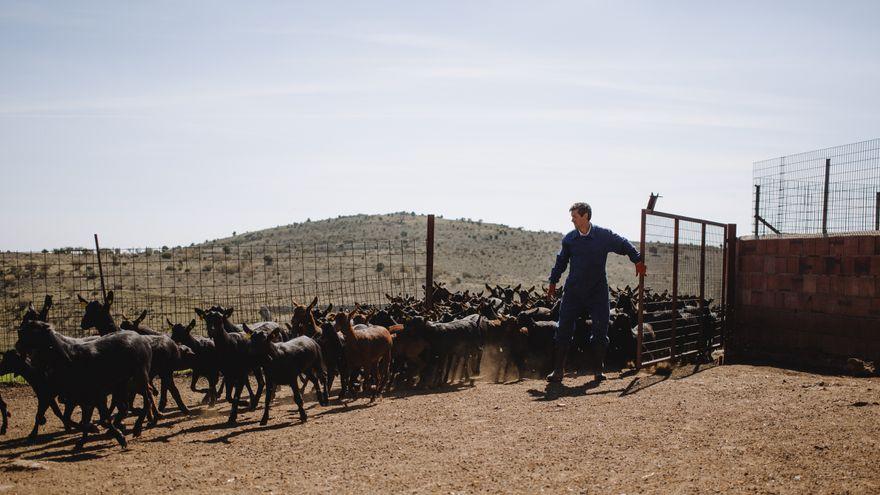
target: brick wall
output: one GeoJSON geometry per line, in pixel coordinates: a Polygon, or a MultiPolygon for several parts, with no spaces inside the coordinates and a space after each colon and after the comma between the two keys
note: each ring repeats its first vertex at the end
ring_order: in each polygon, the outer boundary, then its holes
{"type": "Polygon", "coordinates": [[[737,353],[761,355],[765,354],[802,364],[836,365],[850,356],[880,361],[880,236],[841,236],[816,238],[739,240],[737,248],[737,324],[730,343],[737,353]]]}

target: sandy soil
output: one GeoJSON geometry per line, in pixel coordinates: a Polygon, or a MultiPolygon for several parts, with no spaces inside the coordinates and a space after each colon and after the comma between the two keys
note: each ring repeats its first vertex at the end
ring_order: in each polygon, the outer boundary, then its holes
{"type": "MultiPolygon", "coordinates": [[[[395,393],[371,405],[362,399],[343,406],[335,400],[327,408],[307,399],[310,419],[302,425],[294,415],[289,389],[280,392],[267,427],[258,425],[261,410],[241,414],[239,426],[226,427],[227,403],[210,410],[200,406],[191,418],[172,412],[124,451],[104,433],[94,438],[81,453],[72,453],[75,436],[61,432],[59,420],[50,416],[39,444],[26,444],[22,440],[30,428],[35,405],[29,387],[3,387],[0,391],[14,413],[8,434],[0,440],[0,493],[191,493],[204,491],[238,493],[375,493],[379,492],[446,493],[509,492],[532,493],[880,493],[880,378],[861,379],[810,374],[767,367],[730,365],[702,369],[680,368],[669,377],[656,375],[618,376],[594,388],[585,376],[567,378],[565,386],[547,390],[542,381],[530,380],[509,384],[477,382],[476,386],[449,387],[437,393],[395,393]]],[[[198,402],[187,390],[187,403],[198,402]]]]}

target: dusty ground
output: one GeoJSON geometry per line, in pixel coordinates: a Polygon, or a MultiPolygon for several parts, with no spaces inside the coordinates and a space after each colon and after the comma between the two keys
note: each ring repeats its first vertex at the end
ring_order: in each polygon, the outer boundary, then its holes
{"type": "MultiPolygon", "coordinates": [[[[245,413],[237,427],[225,427],[227,404],[188,418],[173,412],[124,450],[102,433],[80,453],[71,453],[74,436],[61,433],[59,420],[51,416],[39,445],[24,444],[21,440],[29,430],[35,405],[28,387],[3,387],[0,391],[14,413],[10,430],[0,443],[0,493],[221,492],[255,493],[331,492],[354,493],[398,492],[471,493],[475,492],[622,493],[880,493],[880,380],[817,375],[765,367],[731,365],[706,369],[680,368],[670,377],[647,375],[614,377],[597,388],[587,387],[588,377],[569,377],[564,387],[546,392],[542,381],[530,380],[512,384],[477,383],[476,387],[450,387],[439,393],[391,395],[372,405],[361,399],[345,407],[334,401],[326,408],[308,400],[310,420],[301,425],[293,414],[289,390],[281,393],[267,427],[258,426],[260,411],[245,413]]],[[[194,395],[186,393],[187,402],[197,402],[194,395]]]]}

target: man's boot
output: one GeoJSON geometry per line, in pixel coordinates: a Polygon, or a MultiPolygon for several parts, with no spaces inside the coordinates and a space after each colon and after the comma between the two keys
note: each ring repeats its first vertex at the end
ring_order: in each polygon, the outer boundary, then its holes
{"type": "Polygon", "coordinates": [[[569,347],[568,345],[557,345],[555,349],[554,358],[554,369],[546,378],[547,381],[553,383],[558,383],[562,381],[564,372],[565,364],[569,347]]]}
{"type": "Polygon", "coordinates": [[[599,345],[595,347],[595,365],[594,382],[600,382],[606,380],[606,376],[604,374],[604,365],[605,355],[607,350],[607,346],[603,345],[599,345]]]}

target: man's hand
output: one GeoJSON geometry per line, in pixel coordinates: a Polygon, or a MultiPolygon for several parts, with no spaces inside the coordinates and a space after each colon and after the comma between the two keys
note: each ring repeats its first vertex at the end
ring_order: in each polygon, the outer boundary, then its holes
{"type": "Polygon", "coordinates": [[[548,296],[552,299],[555,298],[556,292],[556,284],[552,283],[548,286],[547,292],[548,296]]]}
{"type": "Polygon", "coordinates": [[[637,276],[638,275],[646,275],[646,266],[644,262],[643,261],[639,261],[639,262],[635,264],[635,268],[637,276]]]}

